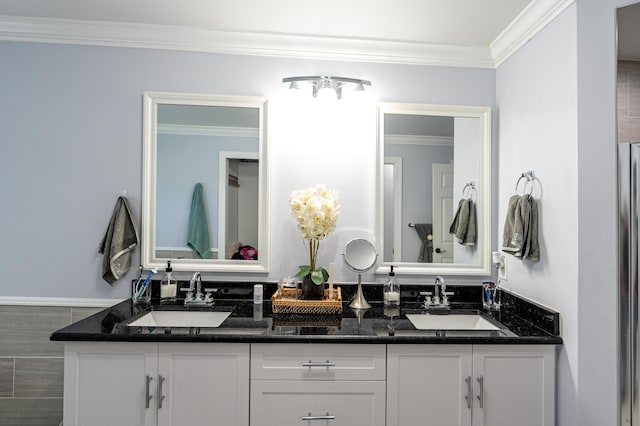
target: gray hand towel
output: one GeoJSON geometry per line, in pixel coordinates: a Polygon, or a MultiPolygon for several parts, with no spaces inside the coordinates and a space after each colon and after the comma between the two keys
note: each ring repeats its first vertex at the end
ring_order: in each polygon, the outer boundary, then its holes
{"type": "Polygon", "coordinates": [[[516,220],[515,220],[512,238],[510,245],[517,249],[513,254],[517,257],[522,257],[525,251],[525,246],[529,231],[531,216],[531,206],[529,202],[529,195],[522,195],[517,202],[516,215],[516,220]]]}
{"type": "Polygon", "coordinates": [[[455,235],[459,225],[458,226],[460,219],[460,215],[462,208],[463,203],[464,205],[465,199],[460,199],[458,206],[454,215],[454,218],[449,228],[449,233],[453,235],[455,235]]]}
{"type": "Polygon", "coordinates": [[[457,242],[463,244],[466,236],[469,225],[470,215],[470,200],[466,199],[461,199],[459,203],[458,209],[454,217],[454,219],[450,228],[450,232],[454,237],[457,242]]]}
{"type": "Polygon", "coordinates": [[[432,233],[432,224],[415,224],[414,227],[421,241],[421,245],[418,257],[418,262],[423,263],[433,263],[433,241],[429,237],[432,233]]]}
{"type": "Polygon", "coordinates": [[[523,258],[527,259],[533,262],[538,262],[540,258],[540,249],[538,239],[538,208],[536,200],[532,196],[528,196],[528,202],[530,206],[530,216],[528,230],[526,237],[524,250],[523,253],[523,258]]]}
{"type": "Polygon", "coordinates": [[[477,225],[476,208],[475,204],[472,200],[468,200],[469,209],[468,222],[462,243],[463,244],[469,246],[475,246],[477,239],[477,225]]]}
{"type": "MultiPolygon", "coordinates": [[[[519,221],[518,206],[520,199],[520,195],[514,195],[510,197],[503,231],[503,239],[502,250],[508,253],[514,254],[521,250],[521,245],[517,245],[518,238],[515,238],[514,233],[516,226],[516,222],[519,221]]],[[[520,228],[519,224],[517,228],[520,228]]]]}
{"type": "Polygon", "coordinates": [[[120,196],[117,201],[111,219],[104,237],[100,244],[99,253],[103,254],[102,271],[102,276],[105,281],[112,285],[119,279],[129,270],[131,262],[131,252],[138,243],[138,236],[136,227],[131,215],[127,199],[126,197],[120,196]]]}

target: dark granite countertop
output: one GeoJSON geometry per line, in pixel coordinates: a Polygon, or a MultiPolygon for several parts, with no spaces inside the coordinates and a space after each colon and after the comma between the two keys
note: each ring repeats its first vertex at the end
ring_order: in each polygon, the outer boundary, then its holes
{"type": "MultiPolygon", "coordinates": [[[[219,290],[214,306],[202,308],[185,307],[180,303],[165,305],[156,300],[147,305],[133,305],[130,300],[126,300],[53,333],[50,340],[63,341],[111,341],[166,342],[325,343],[437,344],[447,343],[466,344],[562,344],[559,334],[559,314],[503,290],[501,312],[484,311],[479,300],[480,286],[447,286],[456,293],[451,299],[451,311],[427,311],[434,315],[452,313],[479,313],[499,326],[499,330],[462,331],[458,330],[417,330],[405,315],[412,313],[426,313],[418,301],[417,294],[424,286],[403,286],[401,308],[394,310],[385,309],[380,301],[380,286],[366,286],[365,295],[373,307],[365,310],[352,310],[345,301],[342,315],[307,315],[273,314],[271,300],[255,306],[250,298],[252,285],[243,287],[214,283],[219,290]],[[132,327],[127,324],[151,310],[203,310],[232,312],[218,328],[190,328],[182,327],[166,328],[132,327]]],[[[353,288],[343,285],[343,298],[349,301],[353,288]]],[[[265,283],[265,296],[273,293],[276,285],[265,283]]]]}

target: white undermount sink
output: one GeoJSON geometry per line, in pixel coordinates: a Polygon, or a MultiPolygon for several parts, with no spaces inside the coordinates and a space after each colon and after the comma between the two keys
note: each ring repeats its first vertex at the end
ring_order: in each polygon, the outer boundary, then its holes
{"type": "Polygon", "coordinates": [[[443,314],[439,315],[425,314],[407,314],[406,316],[417,330],[500,330],[500,328],[482,316],[477,314],[443,314]]]}
{"type": "Polygon", "coordinates": [[[230,314],[231,312],[186,311],[185,311],[151,311],[128,324],[131,327],[207,327],[212,328],[219,327],[230,314]]]}

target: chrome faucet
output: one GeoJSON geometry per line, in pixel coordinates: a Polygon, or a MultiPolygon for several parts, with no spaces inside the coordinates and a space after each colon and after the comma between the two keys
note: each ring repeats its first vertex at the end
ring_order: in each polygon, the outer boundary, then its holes
{"type": "Polygon", "coordinates": [[[433,300],[433,304],[437,305],[441,303],[441,297],[443,302],[446,296],[444,294],[446,287],[445,281],[443,277],[439,276],[438,275],[435,279],[434,290],[433,300]]]}
{"type": "Polygon", "coordinates": [[[187,291],[184,302],[185,306],[196,305],[206,305],[211,304],[213,300],[208,292],[205,298],[202,289],[202,283],[201,276],[200,272],[195,272],[192,276],[190,280],[189,288],[182,289],[183,291],[187,291]]]}
{"type": "Polygon", "coordinates": [[[447,297],[454,294],[451,292],[446,292],[446,284],[444,278],[441,276],[437,276],[435,280],[433,295],[429,292],[420,292],[420,295],[425,295],[425,300],[422,306],[427,309],[431,308],[442,309],[450,309],[450,303],[447,297]]]}

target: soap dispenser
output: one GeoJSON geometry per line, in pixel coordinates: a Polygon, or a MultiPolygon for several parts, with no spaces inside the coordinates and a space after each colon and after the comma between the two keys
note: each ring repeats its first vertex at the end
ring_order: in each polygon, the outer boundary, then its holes
{"type": "Polygon", "coordinates": [[[388,280],[384,285],[383,292],[383,301],[385,306],[392,307],[399,306],[400,302],[400,286],[395,277],[395,273],[393,271],[393,267],[391,265],[388,280]]]}
{"type": "Polygon", "coordinates": [[[160,284],[161,302],[174,302],[176,298],[177,288],[177,283],[176,279],[172,277],[172,269],[170,259],[167,263],[167,266],[165,270],[165,274],[161,280],[160,284]]]}

